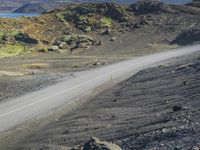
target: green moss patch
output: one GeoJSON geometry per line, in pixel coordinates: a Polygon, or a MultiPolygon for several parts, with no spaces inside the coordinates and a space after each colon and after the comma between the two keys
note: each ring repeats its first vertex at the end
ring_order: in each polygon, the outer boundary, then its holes
{"type": "Polygon", "coordinates": [[[0,45],[0,58],[4,57],[15,56],[26,52],[26,50],[25,46],[24,46],[21,44],[8,44],[4,45],[0,45]]]}
{"type": "Polygon", "coordinates": [[[101,27],[110,27],[112,24],[112,19],[108,17],[104,17],[100,19],[100,23],[101,27]]]}

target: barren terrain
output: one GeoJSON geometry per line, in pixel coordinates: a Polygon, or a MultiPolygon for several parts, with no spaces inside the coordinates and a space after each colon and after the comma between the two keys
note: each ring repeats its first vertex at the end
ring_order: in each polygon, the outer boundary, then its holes
{"type": "Polygon", "coordinates": [[[67,73],[96,67],[132,57],[145,55],[179,47],[181,46],[200,42],[200,25],[200,10],[195,7],[180,5],[171,5],[154,2],[150,3],[146,2],[128,6],[104,3],[100,4],[93,4],[71,5],[63,9],[44,14],[40,16],[31,18],[10,19],[0,18],[0,57],[2,57],[0,64],[0,91],[1,95],[0,100],[14,97],[25,93],[29,91],[38,89],[52,83],[55,83],[60,77],[71,76],[67,73]],[[106,6],[99,15],[100,8],[106,6]],[[120,17],[116,18],[114,13],[118,13],[120,17]],[[108,8],[112,9],[115,11],[110,13],[108,8]],[[84,11],[85,9],[89,11],[85,15],[84,11]],[[140,9],[136,10],[137,6],[140,9]],[[149,7],[150,9],[145,9],[149,7]]]}
{"type": "Polygon", "coordinates": [[[69,78],[73,77],[73,73],[79,71],[90,69],[98,67],[121,60],[125,59],[127,57],[116,57],[110,58],[106,57],[84,56],[72,56],[56,54],[45,54],[41,55],[29,55],[17,57],[2,58],[0,62],[0,91],[1,95],[0,97],[0,101],[10,99],[27,93],[31,91],[39,90],[39,89],[60,81],[61,79],[65,77],[69,78]]]}
{"type": "MultiPolygon", "coordinates": [[[[140,2],[133,5],[122,5],[105,3],[91,4],[71,5],[65,8],[52,11],[37,17],[14,19],[0,18],[0,102],[2,102],[58,82],[64,77],[70,78],[74,76],[74,72],[100,67],[107,64],[134,57],[164,51],[182,46],[195,44],[200,42],[200,15],[199,2],[191,3],[187,5],[172,5],[156,2],[140,2]],[[117,18],[114,14],[118,14],[117,18]]],[[[200,81],[199,77],[200,73],[200,52],[196,54],[171,60],[164,65],[157,67],[151,68],[141,71],[129,79],[108,90],[102,92],[89,100],[81,106],[65,114],[59,119],[20,140],[18,144],[14,145],[11,149],[50,149],[54,150],[62,148],[71,147],[87,142],[90,137],[95,136],[103,140],[114,142],[124,149],[190,149],[200,147],[200,122],[199,118],[200,114],[199,105],[200,81]]]]}
{"type": "Polygon", "coordinates": [[[34,134],[27,137],[18,145],[19,149],[30,149],[28,148],[37,149],[41,148],[52,149],[59,149],[60,146],[72,147],[79,144],[86,142],[90,137],[95,136],[101,139],[116,143],[124,149],[130,150],[131,149],[187,149],[198,148],[200,143],[199,135],[200,131],[199,108],[199,74],[200,54],[197,53],[189,56],[171,60],[166,64],[158,67],[146,69],[136,74],[136,75],[112,88],[99,94],[77,109],[68,113],[56,121],[47,126],[46,126],[34,134]]]}

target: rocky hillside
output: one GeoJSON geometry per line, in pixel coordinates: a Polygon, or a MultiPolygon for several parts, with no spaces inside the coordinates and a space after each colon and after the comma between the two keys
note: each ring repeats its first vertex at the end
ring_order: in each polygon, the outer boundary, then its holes
{"type": "Polygon", "coordinates": [[[28,18],[24,17],[19,19],[12,19],[0,18],[0,51],[5,50],[7,46],[12,47],[19,46],[31,51],[48,52],[46,51],[67,52],[73,53],[76,52],[86,52],[91,49],[101,47],[108,50],[113,50],[114,46],[120,48],[120,46],[130,46],[131,49],[137,45],[145,45],[166,44],[164,45],[176,44],[181,45],[192,44],[199,41],[200,19],[200,9],[195,7],[180,5],[171,5],[156,1],[140,1],[131,5],[122,5],[111,3],[101,3],[95,4],[91,3],[85,4],[69,5],[64,8],[51,11],[52,12],[44,13],[37,17],[28,18]],[[123,35],[128,35],[130,36],[126,40],[122,39],[123,35]],[[141,41],[138,41],[138,36],[141,36],[141,41]],[[119,45],[120,41],[124,41],[119,45]],[[186,40],[190,37],[189,41],[186,40]],[[149,38],[153,36],[155,38],[149,38]]]}

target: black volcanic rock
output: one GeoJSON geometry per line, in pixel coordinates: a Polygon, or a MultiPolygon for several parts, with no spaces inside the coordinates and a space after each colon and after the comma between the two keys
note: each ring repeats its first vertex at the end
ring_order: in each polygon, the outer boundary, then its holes
{"type": "Polygon", "coordinates": [[[157,0],[142,0],[135,3],[136,4],[131,5],[131,7],[135,14],[142,15],[140,14],[156,13],[166,12],[170,12],[170,9],[168,5],[164,3],[157,0]]]}
{"type": "Polygon", "coordinates": [[[17,33],[19,34],[15,35],[15,40],[18,41],[23,42],[29,44],[38,44],[38,40],[31,38],[28,34],[24,33],[17,33]]]}
{"type": "Polygon", "coordinates": [[[172,42],[171,44],[185,45],[189,44],[193,44],[197,42],[200,42],[200,30],[198,29],[193,29],[191,30],[185,31],[182,33],[173,41],[172,42]]]}

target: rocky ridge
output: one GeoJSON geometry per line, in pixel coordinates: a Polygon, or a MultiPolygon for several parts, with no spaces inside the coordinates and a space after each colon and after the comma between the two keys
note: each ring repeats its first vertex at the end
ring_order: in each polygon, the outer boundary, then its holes
{"type": "Polygon", "coordinates": [[[150,29],[157,37],[157,31],[160,35],[164,34],[163,41],[153,41],[151,42],[162,43],[164,40],[166,45],[175,44],[181,45],[192,44],[200,40],[197,38],[186,43],[182,40],[184,42],[178,42],[181,37],[186,34],[190,37],[194,35],[197,36],[200,29],[199,20],[200,9],[195,7],[180,5],[172,5],[154,0],[150,0],[148,1],[138,1],[137,3],[130,5],[121,5],[113,3],[98,3],[94,4],[92,3],[72,5],[67,6],[61,9],[56,9],[46,13],[43,13],[41,16],[29,18],[12,19],[0,18],[0,47],[6,47],[7,44],[13,45],[18,44],[30,51],[46,52],[50,51],[63,52],[87,52],[89,49],[103,45],[105,43],[100,39],[104,39],[114,42],[122,35],[126,33],[133,33],[137,37],[138,32],[148,34],[150,29]],[[165,33],[172,33],[168,34],[165,33]]]}

